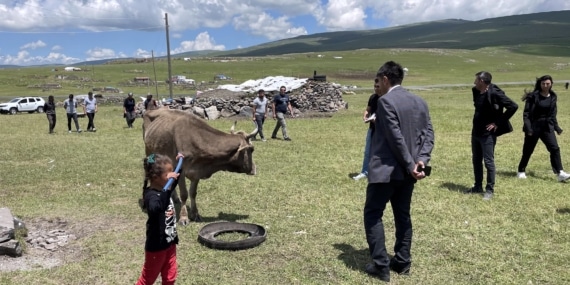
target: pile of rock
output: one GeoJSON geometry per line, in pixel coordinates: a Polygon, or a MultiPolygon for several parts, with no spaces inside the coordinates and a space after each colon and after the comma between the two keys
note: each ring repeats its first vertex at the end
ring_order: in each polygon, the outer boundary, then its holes
{"type": "Polygon", "coordinates": [[[56,251],[67,245],[71,241],[77,239],[75,235],[70,233],[63,229],[59,228],[54,228],[47,230],[36,230],[33,226],[31,230],[28,229],[23,221],[13,216],[8,208],[0,208],[0,255],[6,255],[14,257],[22,256],[22,248],[19,242],[16,238],[16,232],[25,239],[27,246],[51,251],[52,252],[56,251]]]}
{"type": "Polygon", "coordinates": [[[19,220],[13,216],[8,208],[0,208],[0,255],[7,255],[15,257],[18,257],[22,255],[22,249],[19,241],[15,239],[16,237],[16,230],[25,230],[25,225],[19,220]]]}
{"type": "Polygon", "coordinates": [[[52,251],[55,251],[64,246],[67,245],[70,240],[76,240],[76,235],[69,233],[65,230],[61,229],[56,229],[46,232],[30,232],[26,238],[27,244],[35,248],[40,248],[52,251]]]}
{"type": "MultiPolygon", "coordinates": [[[[166,103],[172,108],[184,110],[189,110],[199,116],[210,120],[214,120],[220,117],[245,116],[245,117],[252,116],[253,100],[258,96],[255,94],[250,94],[243,92],[221,91],[218,89],[205,92],[196,98],[184,98],[184,100],[174,100],[171,104],[166,103]]],[[[348,108],[347,103],[342,99],[343,91],[342,86],[334,83],[324,82],[308,81],[304,86],[296,90],[291,90],[289,94],[292,106],[296,115],[307,112],[335,112],[339,110],[348,108]]],[[[279,96],[276,92],[272,94],[265,94],[270,101],[275,96],[279,96]]]]}

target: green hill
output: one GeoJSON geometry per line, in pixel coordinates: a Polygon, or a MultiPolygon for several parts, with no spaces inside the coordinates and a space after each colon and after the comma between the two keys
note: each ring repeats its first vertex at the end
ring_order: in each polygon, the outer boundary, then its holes
{"type": "MultiPolygon", "coordinates": [[[[373,30],[347,31],[322,33],[302,36],[267,43],[247,48],[209,53],[207,56],[255,56],[278,55],[296,53],[388,48],[431,48],[454,49],[468,49],[473,50],[485,47],[510,46],[517,52],[539,55],[570,56],[570,38],[567,33],[570,28],[570,11],[549,12],[510,16],[473,21],[455,19],[427,22],[373,30]]],[[[191,54],[184,53],[175,55],[178,57],[191,54]]]]}

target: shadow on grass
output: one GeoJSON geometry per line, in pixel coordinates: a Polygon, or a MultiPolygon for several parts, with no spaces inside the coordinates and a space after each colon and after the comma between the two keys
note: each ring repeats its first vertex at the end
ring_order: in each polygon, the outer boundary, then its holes
{"type": "MultiPolygon", "coordinates": [[[[248,219],[250,215],[242,215],[230,213],[226,213],[220,212],[219,211],[218,216],[207,217],[205,216],[201,216],[202,221],[200,222],[203,223],[208,223],[220,221],[236,222],[240,220],[248,219]]],[[[179,221],[180,220],[181,204],[179,203],[175,203],[175,208],[177,216],[177,220],[179,221]]],[[[186,208],[189,215],[190,213],[190,206],[186,204],[186,208]]],[[[192,221],[190,222],[194,222],[196,221],[192,221]]]]}
{"type": "Polygon", "coordinates": [[[358,175],[359,174],[361,173],[356,173],[352,172],[354,173],[349,173],[348,176],[350,179],[353,179],[353,177],[358,175]]]}
{"type": "Polygon", "coordinates": [[[560,214],[570,214],[570,208],[568,207],[563,207],[565,208],[560,208],[556,209],[556,212],[560,214]]]}
{"type": "Polygon", "coordinates": [[[472,187],[450,182],[443,182],[440,186],[450,191],[461,193],[465,193],[472,187]]]}
{"type": "Polygon", "coordinates": [[[342,251],[337,258],[345,263],[347,267],[354,270],[363,271],[365,266],[369,259],[369,253],[368,249],[356,249],[351,245],[342,243],[344,244],[334,244],[334,248],[338,250],[342,251]]]}
{"type": "MultiPolygon", "coordinates": [[[[554,179],[551,177],[545,177],[544,175],[540,175],[536,173],[533,171],[526,171],[525,173],[527,177],[527,178],[531,178],[540,179],[546,181],[551,181],[554,179]]],[[[498,172],[497,170],[497,176],[508,178],[516,178],[518,172],[514,171],[499,170],[498,172]]]]}
{"type": "Polygon", "coordinates": [[[219,212],[217,217],[206,217],[202,216],[202,222],[207,223],[221,221],[237,222],[239,220],[243,220],[249,218],[249,215],[243,215],[228,213],[219,212]]]}

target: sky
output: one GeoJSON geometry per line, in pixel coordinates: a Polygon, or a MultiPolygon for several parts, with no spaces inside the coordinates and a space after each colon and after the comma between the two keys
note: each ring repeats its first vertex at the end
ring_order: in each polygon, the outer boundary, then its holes
{"type": "Polygon", "coordinates": [[[570,0],[336,0],[135,0],[0,0],[0,65],[16,65],[25,66],[47,64],[62,64],[71,66],[75,63],[94,60],[128,58],[147,58],[167,55],[166,22],[167,17],[171,55],[189,51],[206,50],[230,50],[247,47],[282,39],[325,32],[382,28],[428,21],[450,19],[478,20],[495,17],[551,11],[570,10],[570,0]]]}

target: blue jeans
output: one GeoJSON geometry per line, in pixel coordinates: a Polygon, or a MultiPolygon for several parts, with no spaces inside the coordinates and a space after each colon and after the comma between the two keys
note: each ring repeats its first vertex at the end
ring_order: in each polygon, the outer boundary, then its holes
{"type": "Polygon", "coordinates": [[[368,169],[370,158],[370,146],[372,134],[372,129],[370,128],[368,128],[365,145],[363,162],[362,167],[361,173],[368,175],[368,169]]]}
{"type": "Polygon", "coordinates": [[[265,138],[263,132],[263,126],[265,119],[265,113],[261,114],[256,113],[255,115],[255,119],[257,126],[258,134],[260,135],[261,139],[263,139],[265,138]]]}
{"type": "Polygon", "coordinates": [[[483,175],[483,161],[487,172],[487,182],[485,190],[492,193],[494,190],[496,170],[494,160],[494,149],[497,141],[497,137],[493,135],[483,136],[472,136],[471,140],[472,152],[472,161],[473,165],[475,182],[474,187],[482,189],[483,175]]]}

